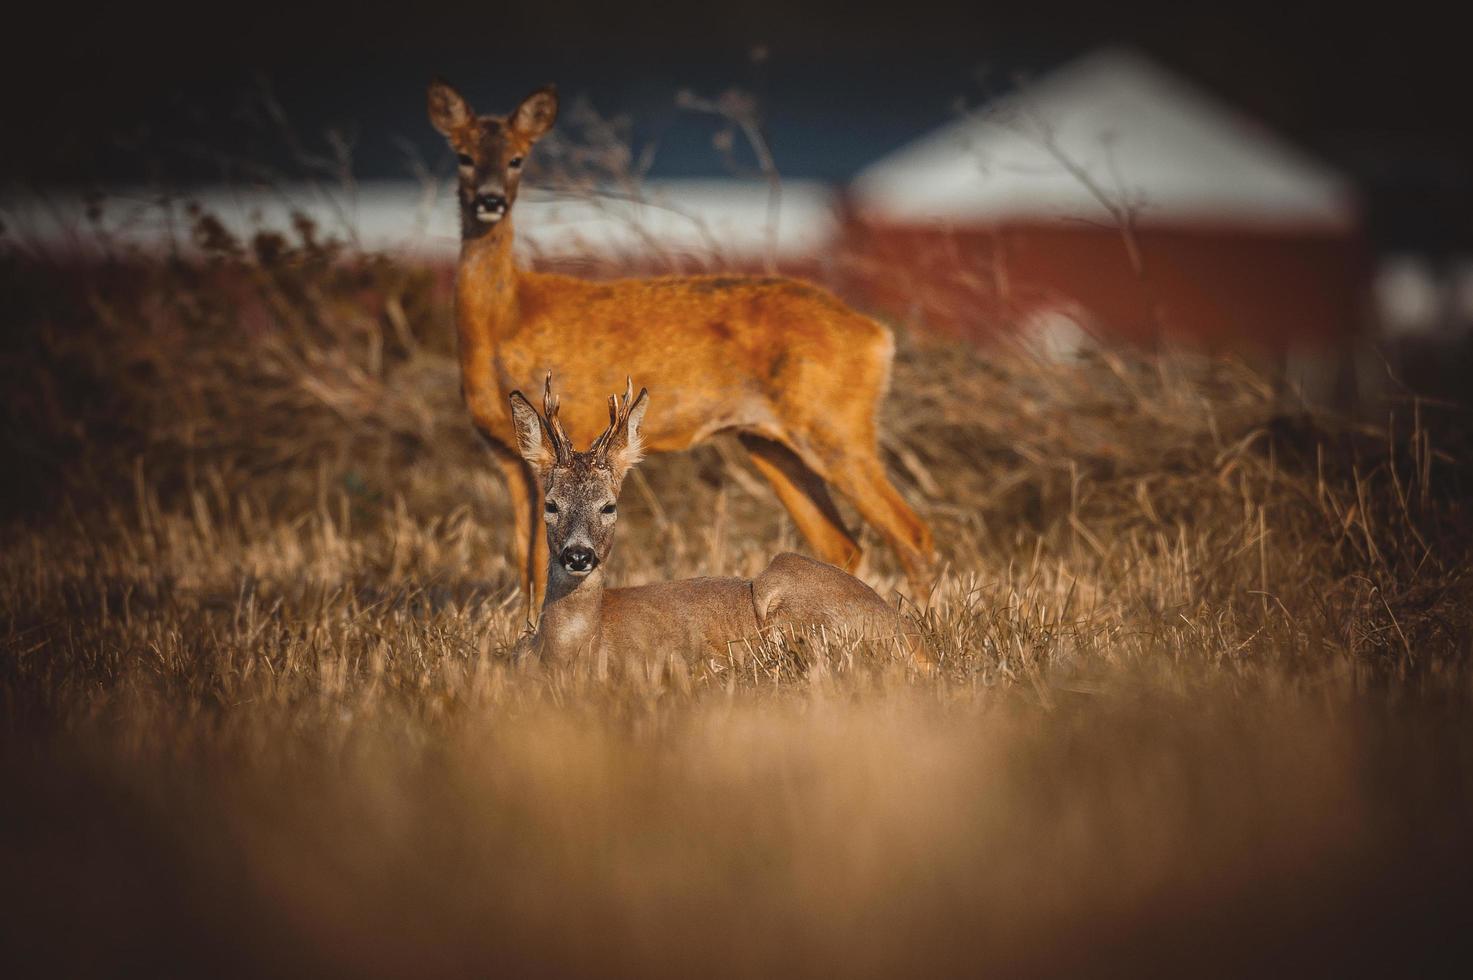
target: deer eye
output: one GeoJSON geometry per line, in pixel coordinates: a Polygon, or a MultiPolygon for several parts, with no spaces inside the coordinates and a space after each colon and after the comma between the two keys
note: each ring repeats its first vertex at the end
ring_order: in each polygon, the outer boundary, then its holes
{"type": "Polygon", "coordinates": [[[524,162],[524,157],[520,156],[514,156],[507,162],[510,169],[520,169],[524,162]]]}
{"type": "Polygon", "coordinates": [[[475,163],[474,159],[470,155],[463,153],[457,153],[457,160],[460,166],[469,168],[474,167],[475,163]]]}
{"type": "Polygon", "coordinates": [[[558,506],[553,501],[548,500],[545,505],[545,513],[552,515],[557,514],[559,510],[558,506]]]}
{"type": "Polygon", "coordinates": [[[616,504],[611,502],[607,504],[601,509],[601,513],[605,515],[612,515],[616,513],[616,504]]]}

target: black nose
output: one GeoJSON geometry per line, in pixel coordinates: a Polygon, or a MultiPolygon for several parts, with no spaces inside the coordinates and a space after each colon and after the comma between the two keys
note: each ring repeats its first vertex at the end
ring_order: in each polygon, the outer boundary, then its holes
{"type": "Polygon", "coordinates": [[[483,193],[477,195],[474,200],[474,205],[478,211],[497,213],[504,212],[508,206],[507,200],[504,195],[493,193],[483,193]]]}
{"type": "Polygon", "coordinates": [[[570,547],[562,550],[559,559],[567,571],[580,573],[590,571],[598,565],[597,555],[590,549],[579,547],[570,547]]]}

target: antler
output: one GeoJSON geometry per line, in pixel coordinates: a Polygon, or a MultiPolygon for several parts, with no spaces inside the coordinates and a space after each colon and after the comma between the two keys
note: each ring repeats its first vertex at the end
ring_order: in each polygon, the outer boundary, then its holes
{"type": "Polygon", "coordinates": [[[634,402],[632,379],[626,375],[626,391],[622,399],[616,395],[610,395],[608,400],[610,419],[608,428],[598,436],[590,447],[590,451],[605,457],[610,444],[617,433],[623,431],[627,424],[630,410],[634,402]]]}
{"type": "Polygon", "coordinates": [[[571,442],[564,429],[559,417],[560,402],[552,391],[552,373],[548,372],[545,381],[543,405],[543,414],[547,433],[558,462],[564,464],[571,461],[573,451],[571,442]]]}

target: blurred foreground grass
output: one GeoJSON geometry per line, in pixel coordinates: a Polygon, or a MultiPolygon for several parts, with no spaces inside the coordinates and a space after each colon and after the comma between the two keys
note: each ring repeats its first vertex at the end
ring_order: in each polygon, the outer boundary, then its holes
{"type": "MultiPolygon", "coordinates": [[[[931,676],[884,652],[831,643],[683,671],[517,670],[505,658],[520,624],[503,497],[458,403],[444,273],[335,253],[305,238],[212,245],[208,258],[71,267],[7,255],[4,275],[7,477],[0,528],[0,881],[0,957],[45,972],[466,972],[731,973],[1411,971],[1467,952],[1473,874],[1468,487],[1461,421],[1408,400],[1373,429],[1305,412],[1240,363],[1178,355],[1149,360],[1108,353],[1068,365],[905,340],[884,421],[891,470],[936,529],[948,567],[921,621],[943,659],[931,676]]],[[[651,460],[626,490],[613,576],[624,583],[699,573],[750,573],[799,541],[733,442],[651,460]]],[[[872,539],[867,577],[884,591],[899,582],[891,557],[872,539]]]]}

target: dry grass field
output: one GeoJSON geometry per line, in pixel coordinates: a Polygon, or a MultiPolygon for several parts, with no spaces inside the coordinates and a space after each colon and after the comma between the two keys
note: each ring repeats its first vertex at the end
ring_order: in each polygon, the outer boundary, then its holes
{"type": "MultiPolygon", "coordinates": [[[[506,653],[521,628],[504,498],[459,403],[444,273],[338,252],[312,236],[233,243],[202,222],[203,257],[73,267],[6,252],[0,378],[7,401],[0,572],[0,971],[55,974],[710,974],[1409,973],[1466,959],[1473,934],[1473,597],[1466,418],[1406,398],[1370,426],[1306,412],[1248,368],[1225,359],[1101,355],[1067,365],[903,339],[883,427],[891,472],[935,528],[947,567],[919,621],[942,660],[928,675],[892,653],[830,638],[664,671],[514,668],[506,653]]],[[[651,460],[627,486],[612,576],[625,583],[701,573],[752,573],[796,541],[790,523],[732,443],[651,460]]],[[[890,596],[899,579],[890,556],[872,539],[866,578],[890,596]]]]}

